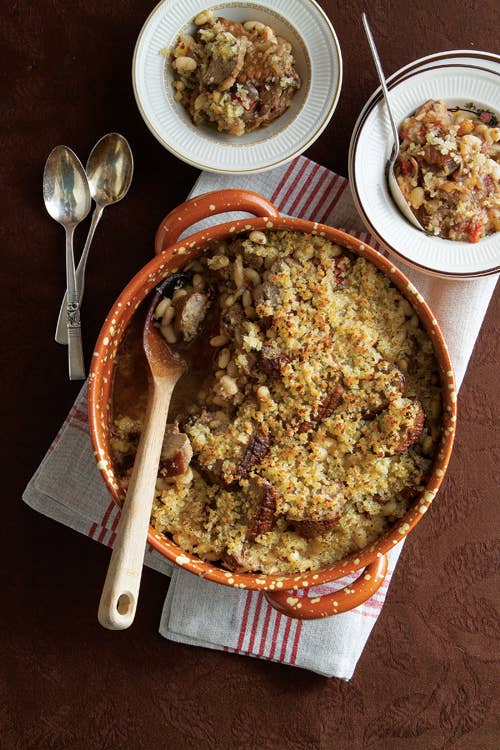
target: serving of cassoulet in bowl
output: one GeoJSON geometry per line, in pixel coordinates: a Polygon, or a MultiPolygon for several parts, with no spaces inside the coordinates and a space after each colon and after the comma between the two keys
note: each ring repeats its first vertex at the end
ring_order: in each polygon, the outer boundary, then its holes
{"type": "Polygon", "coordinates": [[[371,595],[383,580],[385,553],[419,521],[434,496],[446,468],[453,441],[456,405],[451,365],[439,328],[419,294],[390,262],[358,240],[329,227],[279,216],[272,204],[241,191],[224,191],[187,202],[163,222],[156,239],[160,253],[129,284],[109,315],[98,342],[91,381],[90,408],[93,441],[105,479],[118,502],[124,497],[141,429],[146,390],[144,363],[137,348],[136,307],[163,278],[169,279],[155,313],[156,324],[169,344],[189,353],[190,371],[180,382],[168,417],[151,518],[150,542],[165,555],[192,571],[225,584],[268,590],[272,603],[292,615],[316,617],[350,608],[371,595]],[[337,591],[333,610],[324,596],[298,611],[278,591],[330,581],[368,565],[363,580],[343,599],[337,591]],[[263,217],[213,227],[176,243],[181,228],[209,213],[243,207],[263,217]]]}
{"type": "Polygon", "coordinates": [[[200,0],[165,0],[152,11],[139,36],[133,60],[133,83],[136,100],[145,122],[160,142],[176,156],[201,169],[225,173],[257,172],[281,165],[301,153],[314,142],[327,125],[339,98],[342,80],[342,58],[339,43],[331,22],[318,4],[312,0],[239,0],[233,3],[210,5],[200,0]]]}
{"type": "Polygon", "coordinates": [[[395,168],[396,178],[409,207],[418,222],[417,227],[404,214],[391,192],[386,177],[387,164],[394,142],[381,92],[378,88],[365,104],[353,129],[349,152],[349,180],[355,204],[368,230],[385,249],[420,271],[445,278],[464,279],[497,274],[500,267],[500,137],[498,99],[498,83],[500,72],[500,57],[486,52],[457,50],[433,55],[409,64],[389,77],[388,85],[393,112],[399,135],[399,151],[395,168]]]}
{"type": "Polygon", "coordinates": [[[491,111],[478,108],[471,102],[463,106],[449,106],[442,100],[429,100],[403,122],[400,129],[400,146],[396,169],[397,181],[410,207],[424,229],[430,234],[451,240],[475,243],[500,230],[500,130],[496,115],[491,111]]]}

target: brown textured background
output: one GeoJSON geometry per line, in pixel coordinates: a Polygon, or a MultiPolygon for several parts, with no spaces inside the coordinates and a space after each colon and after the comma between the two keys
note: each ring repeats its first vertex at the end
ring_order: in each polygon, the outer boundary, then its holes
{"type": "MultiPolygon", "coordinates": [[[[80,385],[66,381],[66,351],[52,342],[64,280],[64,240],[62,230],[45,214],[41,193],[42,166],[51,148],[61,142],[74,148],[84,162],[94,142],[105,133],[116,129],[128,137],[136,158],[135,179],[127,200],[106,212],[91,254],[83,319],[87,363],[104,314],[125,283],[150,256],[155,228],[164,214],[184,198],[196,176],[196,171],[176,160],[151,137],[136,109],[130,81],[130,67],[135,38],[154,3],[142,0],[2,1],[2,110],[0,166],[4,215],[0,224],[2,261],[2,400],[3,484],[0,662],[0,746],[5,750],[138,750],[142,748],[276,750],[336,749],[399,750],[487,750],[499,747],[498,664],[498,531],[498,430],[498,334],[499,294],[492,303],[459,398],[460,416],[456,448],[443,491],[422,524],[407,540],[382,613],[350,684],[258,660],[176,645],[156,634],[167,584],[162,576],[146,569],[137,619],[130,631],[110,634],[97,625],[96,608],[110,552],[22,506],[20,495],[69,409],[80,385]]],[[[371,0],[369,16],[387,75],[416,57],[448,49],[473,48],[498,52],[497,0],[405,3],[371,0]]],[[[377,83],[359,19],[367,4],[356,0],[345,3],[323,1],[340,39],[346,68],[342,96],[329,127],[307,155],[345,175],[349,135],[361,107],[377,83]]],[[[76,241],[81,248],[86,229],[79,228],[76,241]]]]}

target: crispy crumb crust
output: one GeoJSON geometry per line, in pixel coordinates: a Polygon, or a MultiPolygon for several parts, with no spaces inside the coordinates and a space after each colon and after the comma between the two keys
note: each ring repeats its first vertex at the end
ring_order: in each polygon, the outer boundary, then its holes
{"type": "MultiPolygon", "coordinates": [[[[175,416],[192,443],[194,457],[187,472],[177,477],[159,477],[151,524],[186,550],[234,570],[270,573],[293,573],[328,565],[378,538],[406,510],[424,486],[440,434],[441,414],[440,384],[432,344],[409,303],[381,272],[363,258],[357,258],[322,237],[286,231],[242,234],[230,242],[218,243],[191,265],[194,285],[210,298],[210,309],[198,342],[209,369],[192,403],[175,416]]],[[[137,435],[137,424],[118,419],[112,446],[115,466],[125,465],[121,458],[129,429],[137,435]]],[[[125,485],[128,471],[121,472],[125,485]]]]}

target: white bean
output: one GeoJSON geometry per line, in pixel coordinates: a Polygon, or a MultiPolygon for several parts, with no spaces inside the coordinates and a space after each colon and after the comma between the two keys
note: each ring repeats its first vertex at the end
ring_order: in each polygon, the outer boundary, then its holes
{"type": "Polygon", "coordinates": [[[178,73],[183,74],[192,72],[197,68],[197,62],[192,57],[182,56],[175,59],[173,63],[178,73]]]}

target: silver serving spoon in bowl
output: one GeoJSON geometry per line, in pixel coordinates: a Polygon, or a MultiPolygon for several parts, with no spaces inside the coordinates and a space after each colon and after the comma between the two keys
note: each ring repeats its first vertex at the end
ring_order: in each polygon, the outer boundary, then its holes
{"type": "MultiPolygon", "coordinates": [[[[86,173],[91,195],[96,205],[84,248],[76,270],[76,284],[78,292],[78,299],[80,306],[83,299],[85,270],[90,248],[96,228],[100,220],[105,207],[118,202],[125,196],[129,189],[133,174],[133,155],[127,140],[121,135],[117,133],[109,133],[101,138],[93,148],[86,165],[86,173]]],[[[64,344],[68,343],[64,315],[66,300],[66,296],[62,302],[56,327],[55,340],[59,343],[64,344]]]]}
{"type": "Polygon", "coordinates": [[[389,95],[383,71],[380,60],[368,22],[366,14],[362,13],[362,20],[384,97],[393,134],[394,141],[393,145],[386,168],[387,178],[390,191],[395,202],[403,215],[417,228],[424,232],[426,232],[411,210],[398,184],[394,169],[399,150],[399,135],[394,116],[391,107],[389,95]]]}
{"type": "Polygon", "coordinates": [[[171,348],[154,323],[154,315],[158,304],[163,297],[163,289],[171,282],[169,278],[157,287],[157,291],[148,309],[143,330],[143,348],[149,368],[149,386],[147,407],[144,423],[124,504],[122,509],[113,550],[98,609],[98,620],[102,626],[112,630],[120,630],[129,627],[134,620],[137,604],[148,530],[162,446],[172,393],[178,380],[188,369],[188,362],[177,348],[171,348]]]}
{"type": "Polygon", "coordinates": [[[43,177],[43,193],[45,205],[49,215],[65,228],[66,236],[66,275],[67,295],[63,313],[63,323],[68,346],[69,379],[74,380],[81,380],[85,378],[81,334],[79,300],[76,283],[73,246],[73,237],[75,228],[89,213],[91,202],[89,187],[83,166],[74,152],[66,146],[56,146],[49,155],[45,165],[43,177]]]}

